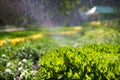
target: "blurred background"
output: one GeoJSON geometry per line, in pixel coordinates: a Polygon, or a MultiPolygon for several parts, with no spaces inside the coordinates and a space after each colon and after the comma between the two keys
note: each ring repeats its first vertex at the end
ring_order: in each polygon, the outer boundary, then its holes
{"type": "Polygon", "coordinates": [[[1,0],[0,3],[0,28],[13,27],[26,27],[28,28],[34,25],[34,24],[40,25],[51,26],[68,25],[68,26],[75,25],[79,25],[86,22],[93,21],[104,21],[106,26],[107,25],[108,25],[109,20],[111,24],[112,24],[111,20],[116,22],[116,24],[120,24],[120,13],[119,15],[120,9],[120,1],[118,0],[34,0],[36,1],[30,0],[1,0]],[[11,25],[9,26],[4,26],[6,25],[11,25]]]}

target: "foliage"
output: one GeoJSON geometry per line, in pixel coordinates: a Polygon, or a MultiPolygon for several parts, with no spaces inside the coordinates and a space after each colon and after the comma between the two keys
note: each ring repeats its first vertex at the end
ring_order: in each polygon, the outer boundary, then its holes
{"type": "Polygon", "coordinates": [[[37,74],[36,80],[76,80],[74,79],[79,80],[87,79],[91,80],[98,79],[96,80],[114,79],[119,79],[120,77],[120,53],[120,45],[87,45],[80,48],[66,47],[58,48],[52,51],[47,53],[41,58],[39,62],[40,64],[40,68],[37,74]]]}
{"type": "MultiPolygon", "coordinates": [[[[113,70],[114,75],[118,80],[119,76],[118,74],[120,73],[119,68],[119,57],[120,50],[119,43],[119,32],[115,30],[109,29],[111,28],[96,27],[91,25],[90,27],[57,27],[43,28],[36,30],[32,30],[13,32],[9,32],[6,34],[2,34],[4,35],[3,37],[13,38],[20,39],[19,37],[24,37],[28,38],[29,35],[25,33],[30,33],[30,35],[44,33],[44,36],[42,38],[38,39],[38,35],[33,37],[31,36],[26,40],[15,45],[12,45],[6,38],[6,42],[5,45],[1,46],[0,49],[0,79],[2,80],[7,79],[5,80],[12,79],[18,77],[19,77],[24,80],[26,79],[30,79],[31,80],[32,78],[40,80],[42,80],[38,78],[54,79],[53,80],[59,79],[58,78],[63,80],[66,79],[87,79],[87,76],[92,76],[94,73],[94,77],[91,77],[96,79],[96,76],[98,79],[99,75],[98,74],[103,77],[103,76],[107,76],[107,78],[109,74],[111,77],[111,72],[107,72],[113,70]],[[65,46],[72,46],[76,47],[81,45],[86,45],[86,46],[79,48],[68,47],[58,48],[56,47],[65,46]],[[92,43],[96,44],[105,43],[102,45],[87,45],[85,44],[94,44],[92,43]],[[104,75],[103,73],[106,68],[106,66],[108,67],[106,72],[104,75]],[[38,70],[39,66],[40,62],[40,68],[39,72],[35,69],[37,68],[38,70]],[[94,71],[89,73],[88,68],[90,67],[91,71],[94,71]],[[37,71],[38,73],[37,77],[34,77],[36,74],[37,71]],[[37,64],[38,58],[40,59],[40,60],[39,64],[38,62],[37,64]],[[37,66],[32,65],[36,62],[37,66]],[[74,31],[74,34],[69,33],[74,31]],[[105,44],[110,44],[112,45],[104,45],[105,44]],[[109,67],[109,65],[113,66],[114,67],[109,67]],[[92,62],[95,65],[91,65],[92,62]],[[98,67],[98,66],[100,66],[100,71],[98,67]],[[79,78],[78,75],[82,75],[79,78]],[[102,60],[107,62],[101,62],[103,61],[102,60]],[[100,63],[101,64],[103,65],[101,67],[100,63]],[[108,42],[107,40],[109,40],[109,43],[108,42]],[[99,72],[102,71],[103,69],[103,72],[99,72]],[[101,58],[100,59],[100,60],[97,59],[101,58]],[[82,73],[79,72],[82,71],[82,73]],[[47,33],[45,32],[48,31],[47,33]],[[47,51],[52,51],[50,52],[47,51]]],[[[112,76],[111,79],[113,78],[112,76]]]]}
{"type": "Polygon", "coordinates": [[[106,28],[98,27],[97,28],[93,27],[94,28],[91,27],[89,28],[84,29],[81,31],[80,32],[82,35],[78,41],[81,42],[80,45],[91,44],[120,44],[120,33],[116,30],[110,28],[106,28]]]}

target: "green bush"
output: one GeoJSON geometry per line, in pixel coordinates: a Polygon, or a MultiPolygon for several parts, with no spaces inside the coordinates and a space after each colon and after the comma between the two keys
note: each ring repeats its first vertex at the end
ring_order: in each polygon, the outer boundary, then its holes
{"type": "Polygon", "coordinates": [[[80,45],[91,44],[120,44],[120,33],[117,31],[112,29],[106,28],[101,28],[97,29],[91,30],[86,31],[82,37],[81,36],[79,40],[80,44],[80,45]]]}
{"type": "Polygon", "coordinates": [[[117,79],[115,80],[120,79],[120,45],[104,45],[100,44],[102,45],[87,45],[80,48],[66,47],[58,48],[52,51],[47,53],[41,58],[39,62],[40,64],[40,68],[35,79],[36,80],[93,80],[97,79],[95,80],[117,79]]]}

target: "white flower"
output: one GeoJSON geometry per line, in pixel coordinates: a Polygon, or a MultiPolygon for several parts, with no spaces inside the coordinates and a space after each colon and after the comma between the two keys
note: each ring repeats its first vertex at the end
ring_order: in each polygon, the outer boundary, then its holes
{"type": "Polygon", "coordinates": [[[31,53],[29,56],[30,57],[32,57],[31,53]]]}
{"type": "Polygon", "coordinates": [[[22,62],[19,62],[18,65],[22,65],[22,62]]]}
{"type": "Polygon", "coordinates": [[[6,67],[10,67],[11,65],[11,63],[7,63],[6,67]]]}
{"type": "Polygon", "coordinates": [[[36,71],[31,71],[31,73],[33,76],[36,75],[36,71]]]}
{"type": "Polygon", "coordinates": [[[20,79],[22,79],[25,75],[24,71],[22,74],[21,72],[20,79]]]}
{"type": "Polygon", "coordinates": [[[28,61],[25,59],[22,60],[24,63],[28,61]]]}
{"type": "Polygon", "coordinates": [[[24,68],[20,67],[19,66],[18,71],[20,71],[24,68]]]}
{"type": "Polygon", "coordinates": [[[6,58],[6,55],[4,54],[3,53],[2,58],[6,58]]]}
{"type": "Polygon", "coordinates": [[[6,69],[5,72],[7,73],[11,73],[13,72],[9,69],[6,69]]]}
{"type": "Polygon", "coordinates": [[[27,75],[28,71],[27,69],[23,71],[25,72],[23,73],[26,73],[27,75]]]}

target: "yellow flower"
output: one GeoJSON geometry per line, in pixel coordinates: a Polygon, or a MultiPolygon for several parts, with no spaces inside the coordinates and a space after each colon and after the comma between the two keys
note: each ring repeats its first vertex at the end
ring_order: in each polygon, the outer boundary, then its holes
{"type": "Polygon", "coordinates": [[[0,40],[0,46],[1,46],[7,42],[4,40],[0,40]]]}
{"type": "Polygon", "coordinates": [[[76,32],[77,31],[81,30],[82,27],[80,26],[76,26],[73,28],[76,32]]]}
{"type": "MultiPolygon", "coordinates": [[[[15,38],[9,40],[11,44],[16,45],[16,43],[23,42],[26,40],[32,39],[36,39],[44,37],[43,36],[43,34],[37,34],[27,37],[15,38]]],[[[6,42],[6,40],[0,40],[0,46],[3,46],[6,42]]]]}
{"type": "Polygon", "coordinates": [[[73,34],[77,31],[63,31],[65,32],[61,32],[58,34],[64,35],[65,34],[70,35],[68,34],[73,34]]]}
{"type": "Polygon", "coordinates": [[[99,21],[93,21],[89,23],[92,25],[99,26],[101,25],[101,22],[99,21]]]}
{"type": "Polygon", "coordinates": [[[36,39],[44,37],[43,36],[43,34],[35,34],[37,35],[33,35],[29,37],[27,38],[29,39],[36,39]]]}
{"type": "Polygon", "coordinates": [[[21,42],[25,41],[25,38],[13,38],[15,39],[10,39],[10,41],[13,45],[17,45],[15,44],[21,42]]]}

